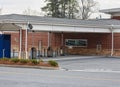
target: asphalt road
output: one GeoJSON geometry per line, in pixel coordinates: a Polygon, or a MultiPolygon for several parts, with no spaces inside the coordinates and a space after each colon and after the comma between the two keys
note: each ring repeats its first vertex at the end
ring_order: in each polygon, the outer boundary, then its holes
{"type": "Polygon", "coordinates": [[[106,58],[100,57],[102,58],[91,57],[87,58],[77,57],[70,57],[72,58],[67,60],[66,58],[61,60],[55,60],[58,61],[61,67],[61,69],[59,70],[45,70],[35,69],[19,68],[1,67],[0,68],[0,87],[120,87],[120,59],[118,58],[106,58]]]}
{"type": "Polygon", "coordinates": [[[68,61],[67,59],[65,60],[66,59],[56,60],[60,65],[61,67],[62,68],[70,70],[109,70],[116,71],[120,71],[120,58],[118,57],[102,57],[96,56],[98,57],[94,56],[86,56],[80,57],[82,56],[78,57],[79,56],[75,57],[70,57],[70,58],[68,61]]]}

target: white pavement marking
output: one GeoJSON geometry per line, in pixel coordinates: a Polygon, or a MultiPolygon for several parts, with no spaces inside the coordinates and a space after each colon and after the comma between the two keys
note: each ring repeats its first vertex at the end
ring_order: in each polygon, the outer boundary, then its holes
{"type": "Polygon", "coordinates": [[[45,61],[52,60],[57,60],[55,61],[60,60],[68,60],[79,59],[92,58],[103,58],[105,56],[67,56],[63,57],[53,58],[46,58],[42,59],[44,58],[41,59],[45,61]]]}
{"type": "Polygon", "coordinates": [[[63,70],[73,72],[91,72],[95,73],[93,72],[104,73],[120,73],[120,71],[116,71],[118,70],[114,71],[116,70],[106,69],[84,69],[78,70],[74,70],[70,69],[72,70],[68,69],[61,68],[60,70],[63,70]]]}

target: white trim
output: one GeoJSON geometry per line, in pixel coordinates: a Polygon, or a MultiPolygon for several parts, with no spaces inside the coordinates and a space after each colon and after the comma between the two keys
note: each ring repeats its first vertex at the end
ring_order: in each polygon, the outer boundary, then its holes
{"type": "Polygon", "coordinates": [[[28,24],[30,23],[27,23],[26,28],[26,32],[25,36],[26,34],[25,38],[26,36],[25,41],[25,50],[26,54],[25,52],[26,56],[26,59],[28,59],[28,44],[27,46],[28,42],[28,24]]]}
{"type": "Polygon", "coordinates": [[[50,32],[48,32],[48,48],[50,45],[50,32]]]}
{"type": "Polygon", "coordinates": [[[111,33],[111,30],[110,32],[109,28],[104,29],[106,28],[85,28],[81,27],[69,26],[57,26],[43,25],[34,25],[33,24],[34,28],[33,30],[37,31],[50,32],[48,31],[55,32],[81,32],[85,33],[83,32],[94,33],[111,33]]]}
{"type": "Polygon", "coordinates": [[[19,53],[19,58],[21,58],[22,48],[22,30],[20,29],[19,33],[20,31],[20,42],[19,53]]]}
{"type": "Polygon", "coordinates": [[[114,34],[113,30],[111,30],[112,36],[111,35],[112,40],[111,51],[111,56],[113,56],[114,52],[114,34]]]}

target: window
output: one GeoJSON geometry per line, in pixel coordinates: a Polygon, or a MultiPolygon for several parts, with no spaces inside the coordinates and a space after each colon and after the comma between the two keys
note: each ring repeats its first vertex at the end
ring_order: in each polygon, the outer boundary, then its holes
{"type": "Polygon", "coordinates": [[[79,47],[77,46],[82,47],[87,47],[87,40],[85,39],[67,39],[66,38],[65,43],[66,46],[70,46],[79,47]]]}

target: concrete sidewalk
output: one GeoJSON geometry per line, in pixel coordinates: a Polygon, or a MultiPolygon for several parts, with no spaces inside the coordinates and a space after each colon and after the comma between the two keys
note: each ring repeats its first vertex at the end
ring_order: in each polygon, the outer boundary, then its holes
{"type": "Polygon", "coordinates": [[[95,58],[93,59],[98,58],[105,58],[105,56],[87,56],[73,55],[68,55],[70,56],[65,56],[51,57],[43,57],[39,58],[43,60],[44,61],[54,60],[57,61],[63,60],[67,60],[80,59],[91,59],[95,58]]]}

